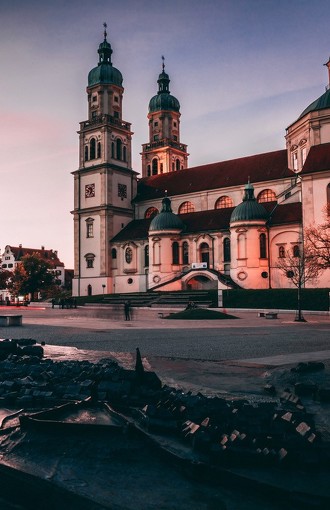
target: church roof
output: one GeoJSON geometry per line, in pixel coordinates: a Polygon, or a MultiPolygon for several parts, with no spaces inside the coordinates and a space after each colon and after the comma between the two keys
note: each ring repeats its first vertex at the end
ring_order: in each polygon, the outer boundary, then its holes
{"type": "Polygon", "coordinates": [[[167,190],[169,196],[172,196],[239,185],[245,184],[249,179],[253,182],[269,181],[292,176],[294,174],[288,168],[286,149],[277,151],[209,164],[173,172],[162,174],[141,179],[138,183],[138,191],[136,201],[160,198],[164,196],[165,190],[167,190]]]}
{"type": "Polygon", "coordinates": [[[306,174],[328,170],[330,170],[330,143],[326,143],[320,145],[312,146],[309,152],[302,170],[300,174],[306,174]]]}
{"type": "MultiPolygon", "coordinates": [[[[201,232],[211,232],[225,230],[229,230],[229,226],[230,218],[234,208],[215,209],[183,214],[179,216],[185,226],[182,234],[196,233],[201,232]]],[[[302,208],[300,202],[278,205],[273,201],[268,203],[263,203],[263,205],[270,215],[269,222],[271,226],[301,222],[302,216],[302,208]]],[[[151,219],[142,219],[132,221],[111,240],[113,242],[121,242],[135,240],[147,239],[151,219]]]]}

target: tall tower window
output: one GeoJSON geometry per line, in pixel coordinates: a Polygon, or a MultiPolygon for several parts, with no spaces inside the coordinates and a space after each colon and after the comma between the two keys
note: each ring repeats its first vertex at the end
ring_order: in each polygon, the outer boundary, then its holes
{"type": "Polygon", "coordinates": [[[92,218],[88,218],[86,221],[86,236],[87,238],[91,238],[94,237],[93,231],[93,227],[94,219],[92,218]]]}
{"type": "Polygon", "coordinates": [[[262,233],[261,233],[259,237],[260,249],[260,258],[267,258],[267,251],[266,238],[266,234],[262,233]]]}
{"type": "Polygon", "coordinates": [[[115,145],[113,141],[111,144],[111,157],[114,158],[115,158],[115,145]]]}
{"type": "Polygon", "coordinates": [[[188,201],[184,202],[180,205],[178,212],[180,214],[190,213],[195,211],[195,205],[188,201]]]}
{"type": "Polygon", "coordinates": [[[116,248],[112,248],[111,253],[111,255],[113,260],[117,259],[117,252],[116,248]]]}
{"type": "Polygon", "coordinates": [[[97,145],[97,158],[101,158],[101,142],[98,142],[97,145]]]}
{"type": "Polygon", "coordinates": [[[124,145],[123,150],[123,161],[126,162],[127,160],[127,149],[124,145]]]}
{"type": "Polygon", "coordinates": [[[88,147],[86,144],[84,153],[85,161],[88,161],[88,147]]]}
{"type": "Polygon", "coordinates": [[[176,159],[176,171],[179,171],[180,169],[180,160],[178,159],[176,159]]]}
{"type": "Polygon", "coordinates": [[[179,263],[179,246],[178,242],[174,241],[172,245],[172,264],[178,265],[179,263]]]}
{"type": "Polygon", "coordinates": [[[155,157],[152,161],[152,175],[157,175],[158,173],[158,159],[156,158],[155,157]]]}
{"type": "Polygon", "coordinates": [[[120,139],[118,138],[116,141],[116,156],[118,160],[121,160],[122,154],[122,143],[120,139]]]}
{"type": "Polygon", "coordinates": [[[182,260],[183,264],[189,264],[189,246],[187,241],[184,241],[182,245],[182,260]]]}
{"type": "Polygon", "coordinates": [[[231,260],[231,251],[230,238],[226,237],[223,241],[223,254],[224,262],[230,262],[231,260]]]}
{"type": "Polygon", "coordinates": [[[96,155],[96,142],[95,138],[91,138],[90,143],[90,160],[95,159],[96,155]]]}
{"type": "Polygon", "coordinates": [[[148,177],[151,176],[151,165],[148,165],[147,168],[147,175],[148,177]]]}

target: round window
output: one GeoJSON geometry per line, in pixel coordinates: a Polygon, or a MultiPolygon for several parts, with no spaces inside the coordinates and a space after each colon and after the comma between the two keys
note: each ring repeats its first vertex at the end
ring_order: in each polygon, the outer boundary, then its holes
{"type": "Polygon", "coordinates": [[[128,284],[132,284],[133,283],[133,279],[132,278],[128,278],[127,282],[128,284]]]}

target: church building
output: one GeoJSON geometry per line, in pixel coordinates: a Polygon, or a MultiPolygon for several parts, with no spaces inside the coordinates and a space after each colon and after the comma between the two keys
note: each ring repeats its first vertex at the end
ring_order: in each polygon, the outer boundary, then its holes
{"type": "MultiPolygon", "coordinates": [[[[73,296],[131,292],[242,288],[249,289],[290,288],[294,285],[277,266],[279,260],[289,253],[298,256],[304,248],[304,227],[324,222],[324,210],[330,203],[330,60],[326,63],[329,73],[329,84],[325,92],[302,112],[300,116],[286,129],[286,149],[189,168],[187,146],[180,139],[180,102],[170,93],[170,79],[163,64],[157,83],[158,91],[150,100],[148,109],[149,139],[142,147],[142,179],[137,170],[132,168],[131,145],[132,133],[131,124],[122,118],[124,88],[122,74],[112,65],[112,49],[105,30],[103,41],[98,48],[99,62],[87,75],[88,119],[80,123],[79,138],[79,168],[74,173],[74,265],[73,296]]],[[[311,286],[330,287],[330,270],[326,270],[311,286]]]]}

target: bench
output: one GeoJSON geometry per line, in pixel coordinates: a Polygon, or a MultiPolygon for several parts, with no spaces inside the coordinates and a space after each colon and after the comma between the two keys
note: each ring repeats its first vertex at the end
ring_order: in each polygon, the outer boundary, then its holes
{"type": "Polygon", "coordinates": [[[263,317],[267,319],[277,319],[278,317],[278,312],[259,312],[258,315],[258,317],[263,317]]]}
{"type": "Polygon", "coordinates": [[[22,315],[0,315],[0,326],[21,326],[22,324],[22,315]]]}

